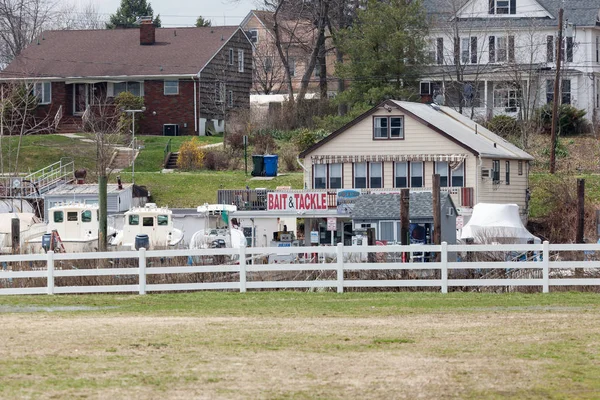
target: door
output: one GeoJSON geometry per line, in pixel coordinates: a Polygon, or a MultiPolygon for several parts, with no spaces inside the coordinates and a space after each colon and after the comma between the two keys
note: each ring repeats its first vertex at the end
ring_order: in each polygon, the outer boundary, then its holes
{"type": "Polygon", "coordinates": [[[83,114],[89,104],[89,89],[88,84],[81,83],[73,84],[73,115],[79,115],[83,114]]]}

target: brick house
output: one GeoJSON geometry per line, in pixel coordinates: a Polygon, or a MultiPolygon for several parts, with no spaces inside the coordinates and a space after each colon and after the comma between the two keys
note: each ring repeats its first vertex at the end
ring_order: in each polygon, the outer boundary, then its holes
{"type": "Polygon", "coordinates": [[[121,92],[127,91],[144,98],[146,110],[140,120],[140,133],[157,134],[171,133],[204,135],[208,126],[213,125],[217,131],[223,128],[223,120],[232,111],[249,108],[249,98],[252,81],[252,46],[243,31],[237,26],[190,28],[155,28],[152,23],[143,20],[138,29],[46,31],[23,51],[0,75],[2,81],[19,80],[34,84],[34,92],[39,97],[38,115],[62,116],[58,131],[68,131],[80,125],[82,115],[87,108],[108,98],[108,102],[121,92]]]}

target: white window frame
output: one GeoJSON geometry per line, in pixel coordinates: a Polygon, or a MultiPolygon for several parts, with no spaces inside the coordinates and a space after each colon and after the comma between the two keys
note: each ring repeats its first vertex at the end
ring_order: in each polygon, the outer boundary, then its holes
{"type": "Polygon", "coordinates": [[[328,164],[328,171],[329,175],[327,180],[328,188],[333,189],[339,189],[343,188],[343,163],[334,163],[332,164],[328,164]],[[339,179],[339,187],[332,184],[332,179],[339,179]]]}
{"type": "Polygon", "coordinates": [[[499,85],[494,87],[493,94],[493,102],[494,108],[519,108],[519,100],[520,96],[519,89],[512,87],[504,85],[499,85]]]}
{"type": "Polygon", "coordinates": [[[244,50],[242,49],[238,49],[238,72],[243,73],[244,71],[244,50]]]}
{"type": "Polygon", "coordinates": [[[52,93],[51,82],[39,82],[34,84],[34,94],[38,99],[38,104],[43,105],[50,104],[52,100],[52,93]]]}
{"type": "Polygon", "coordinates": [[[365,183],[364,188],[368,188],[369,181],[368,176],[368,165],[365,161],[360,163],[353,163],[353,188],[358,188],[356,184],[356,179],[358,178],[363,178],[365,179],[365,183]],[[364,166],[364,176],[360,176],[360,177],[357,175],[357,166],[359,165],[364,166]]]}
{"type": "Polygon", "coordinates": [[[178,95],[179,93],[179,80],[164,80],[163,94],[166,95],[178,95]]]}
{"type": "Polygon", "coordinates": [[[371,162],[369,163],[368,174],[368,187],[371,188],[382,188],[384,187],[383,176],[383,163],[381,162],[371,162]],[[380,185],[378,186],[374,186],[372,180],[374,178],[379,178],[380,180],[380,185]],[[378,170],[378,176],[373,174],[375,170],[378,170]]]}
{"type": "Polygon", "coordinates": [[[382,220],[378,222],[377,231],[377,239],[380,240],[387,240],[389,244],[389,242],[398,242],[401,240],[398,240],[400,235],[401,230],[399,221],[389,220],[382,220]],[[391,224],[392,226],[392,240],[388,240],[387,238],[383,238],[382,236],[383,230],[382,225],[384,225],[385,224],[391,224]]]}
{"type": "Polygon", "coordinates": [[[437,161],[434,163],[435,167],[435,174],[439,174],[440,176],[440,187],[449,187],[450,185],[449,163],[445,161],[437,161]],[[446,179],[445,183],[444,185],[443,179],[446,179]]]}
{"type": "Polygon", "coordinates": [[[394,187],[397,188],[408,188],[410,187],[409,172],[409,163],[405,161],[401,161],[403,162],[395,162],[394,165],[394,187]],[[399,178],[404,178],[407,185],[403,186],[398,186],[397,183],[397,179],[399,178]],[[399,165],[403,165],[402,164],[404,165],[404,174],[403,176],[398,174],[399,165]]]}
{"type": "Polygon", "coordinates": [[[508,62],[508,55],[509,51],[508,46],[508,36],[495,36],[495,62],[499,63],[508,62]]]}
{"type": "Polygon", "coordinates": [[[314,166],[313,189],[326,189],[327,187],[327,164],[315,164],[314,166]],[[317,179],[322,180],[322,185],[317,185],[317,179]]]}
{"type": "Polygon", "coordinates": [[[409,183],[410,187],[424,187],[424,162],[420,161],[416,162],[410,162],[409,169],[410,174],[410,178],[409,183]],[[420,177],[421,179],[421,184],[422,185],[418,186],[413,185],[413,178],[417,178],[420,177]],[[414,175],[415,165],[420,165],[421,167],[420,175],[414,175]]]}

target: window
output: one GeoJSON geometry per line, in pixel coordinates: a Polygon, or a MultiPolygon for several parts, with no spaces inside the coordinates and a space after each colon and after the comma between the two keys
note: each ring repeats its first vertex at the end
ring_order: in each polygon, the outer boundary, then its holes
{"type": "Polygon", "coordinates": [[[365,163],[354,163],[354,188],[366,188],[367,186],[367,164],[365,163]]]}
{"type": "Polygon", "coordinates": [[[443,53],[444,49],[443,38],[437,38],[436,58],[436,62],[438,65],[442,65],[444,60],[444,55],[443,53]]]}
{"type": "Polygon", "coordinates": [[[508,185],[510,184],[510,161],[506,161],[505,164],[505,184],[508,185]]]}
{"type": "Polygon", "coordinates": [[[508,14],[516,14],[516,0],[489,0],[489,14],[507,15],[508,14]]]}
{"type": "Polygon", "coordinates": [[[215,84],[215,97],[216,103],[224,103],[226,99],[226,84],[223,82],[217,81],[215,84]]]}
{"type": "Polygon", "coordinates": [[[144,227],[150,227],[154,226],[154,218],[152,217],[143,217],[142,219],[142,223],[144,227]]]}
{"type": "Polygon", "coordinates": [[[371,162],[369,165],[369,188],[383,188],[383,179],[382,162],[371,162]]]}
{"type": "Polygon", "coordinates": [[[411,162],[410,167],[410,186],[413,187],[423,187],[423,178],[424,174],[423,167],[423,162],[411,162]]]}
{"type": "Polygon", "coordinates": [[[462,38],[461,41],[461,61],[463,64],[467,64],[469,62],[470,56],[469,57],[470,51],[470,42],[469,38],[462,38]]]}
{"type": "Polygon", "coordinates": [[[514,62],[514,49],[515,45],[514,36],[489,36],[489,62],[492,63],[510,62],[514,62]]]}
{"type": "Polygon", "coordinates": [[[393,242],[397,241],[397,236],[400,231],[398,227],[400,222],[392,221],[381,221],[379,224],[378,240],[386,241],[389,242],[393,242]]]}
{"type": "Polygon", "coordinates": [[[63,211],[55,211],[53,214],[53,219],[55,223],[62,223],[64,220],[64,216],[63,211]]]}
{"type": "Polygon", "coordinates": [[[78,220],[78,212],[67,212],[67,221],[72,222],[77,222],[78,220]]]}
{"type": "Polygon", "coordinates": [[[435,162],[435,174],[439,174],[440,176],[440,187],[447,187],[449,186],[448,173],[448,162],[435,162]]]}
{"type": "Polygon", "coordinates": [[[229,90],[228,93],[227,103],[229,107],[233,107],[234,103],[234,94],[233,90],[229,90]]]}
{"type": "Polygon", "coordinates": [[[494,107],[504,108],[508,111],[512,112],[516,112],[519,105],[519,100],[521,96],[520,90],[510,85],[505,85],[499,84],[494,89],[494,107]]]}
{"type": "Polygon", "coordinates": [[[123,92],[129,92],[134,95],[138,97],[142,95],[142,86],[141,82],[117,82],[113,84],[113,94],[114,98],[123,92]]]}
{"type": "Polygon", "coordinates": [[[136,226],[134,225],[139,225],[139,215],[131,214],[133,215],[129,215],[129,225],[136,226]]]}
{"type": "Polygon", "coordinates": [[[548,35],[546,45],[547,49],[547,62],[554,62],[554,57],[555,53],[554,48],[554,41],[555,39],[553,35],[548,35]]]}
{"type": "Polygon", "coordinates": [[[178,80],[165,80],[164,83],[164,95],[175,95],[179,94],[179,89],[178,80]]]}
{"type": "Polygon", "coordinates": [[[92,213],[90,210],[86,210],[81,213],[81,221],[85,223],[91,222],[92,220],[92,213]]]}
{"type": "Polygon", "coordinates": [[[168,215],[158,215],[157,218],[157,225],[160,226],[167,226],[168,224],[168,215]]]}
{"type": "Polygon", "coordinates": [[[244,51],[243,49],[239,49],[238,52],[238,72],[244,72],[244,51]]]}
{"type": "Polygon", "coordinates": [[[518,161],[518,175],[523,175],[523,161],[519,160],[521,161],[518,161]]]}
{"type": "Polygon", "coordinates": [[[500,180],[500,161],[498,160],[493,160],[492,163],[492,179],[494,184],[498,184],[500,180]]]}
{"type": "Polygon", "coordinates": [[[566,53],[564,59],[568,62],[573,62],[573,46],[574,42],[573,41],[573,37],[566,37],[566,53]]]}
{"type": "Polygon", "coordinates": [[[249,38],[252,43],[258,43],[258,39],[259,35],[258,34],[258,30],[254,29],[250,29],[247,34],[249,38]]]}
{"type": "Polygon", "coordinates": [[[420,85],[420,94],[423,95],[430,95],[431,93],[431,82],[421,82],[420,85]]]}
{"type": "Polygon", "coordinates": [[[596,62],[599,63],[600,63],[600,36],[596,36],[596,62]]]}
{"type": "Polygon", "coordinates": [[[463,161],[460,165],[450,171],[451,175],[451,186],[454,187],[464,187],[464,163],[463,161]]]}
{"type": "Polygon", "coordinates": [[[404,139],[403,122],[403,117],[374,117],[374,129],[373,134],[374,139],[404,139]]]}
{"type": "Polygon", "coordinates": [[[293,77],[295,76],[296,67],[296,63],[294,58],[289,58],[288,61],[288,67],[290,76],[293,77]]]}
{"type": "Polygon", "coordinates": [[[42,82],[34,84],[34,94],[38,99],[39,104],[51,104],[51,82],[42,82]]]}
{"type": "Polygon", "coordinates": [[[326,189],[327,179],[327,165],[325,164],[315,164],[314,167],[314,183],[313,188],[316,189],[326,189]]]}
{"type": "Polygon", "coordinates": [[[234,51],[231,47],[228,51],[228,65],[233,65],[234,61],[234,51]]]}
{"type": "Polygon", "coordinates": [[[264,68],[265,72],[271,72],[273,67],[273,58],[269,56],[264,58],[264,68]]]}
{"type": "Polygon", "coordinates": [[[338,189],[342,188],[342,165],[341,163],[337,163],[335,164],[330,164],[329,167],[329,188],[334,189],[338,189]]]}
{"type": "Polygon", "coordinates": [[[399,188],[408,188],[408,162],[395,162],[395,172],[394,187],[399,188]]]}
{"type": "MultiPolygon", "coordinates": [[[[571,104],[571,81],[567,79],[563,79],[561,82],[561,98],[562,104],[571,104]]],[[[554,80],[546,80],[546,93],[547,103],[552,103],[554,98],[554,80]]]]}

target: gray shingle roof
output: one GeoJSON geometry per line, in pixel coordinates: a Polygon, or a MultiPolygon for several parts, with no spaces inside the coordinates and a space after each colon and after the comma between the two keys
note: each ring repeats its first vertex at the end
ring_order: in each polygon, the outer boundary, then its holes
{"type": "MultiPolygon", "coordinates": [[[[365,194],[358,197],[353,209],[352,216],[354,219],[375,220],[383,219],[400,220],[400,194],[365,194]]],[[[433,203],[432,192],[411,192],[409,200],[409,220],[433,219],[433,203]]],[[[442,192],[440,196],[441,210],[449,206],[454,207],[451,198],[447,192],[442,192]]]]}

